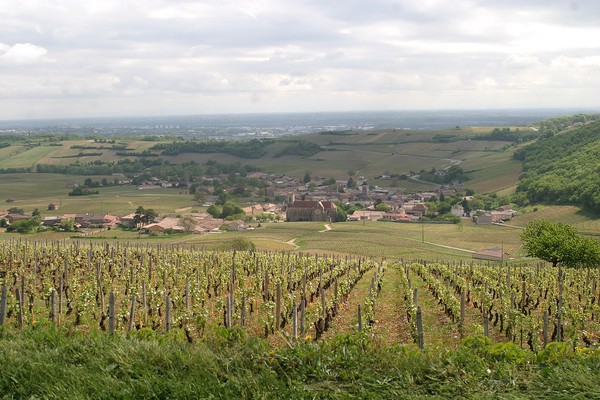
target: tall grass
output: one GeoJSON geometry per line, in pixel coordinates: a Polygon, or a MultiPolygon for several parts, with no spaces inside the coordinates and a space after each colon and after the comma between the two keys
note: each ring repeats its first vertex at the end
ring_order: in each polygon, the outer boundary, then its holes
{"type": "Polygon", "coordinates": [[[247,338],[241,330],[215,329],[204,342],[189,344],[178,330],[167,336],[144,330],[129,338],[96,333],[82,334],[46,327],[38,327],[21,333],[0,330],[0,395],[4,398],[87,398],[134,399],[191,398],[195,399],[280,398],[328,398],[333,399],[362,398],[375,399],[431,397],[436,398],[598,398],[600,394],[600,354],[597,350],[573,355],[559,345],[537,355],[523,350],[511,344],[491,344],[484,338],[470,338],[457,350],[435,349],[421,351],[413,346],[384,347],[366,336],[342,335],[320,342],[306,342],[271,350],[263,339],[247,338]]]}

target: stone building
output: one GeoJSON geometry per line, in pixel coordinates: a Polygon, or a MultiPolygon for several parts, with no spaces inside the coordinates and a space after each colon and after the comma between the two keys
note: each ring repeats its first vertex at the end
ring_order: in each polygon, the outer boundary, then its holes
{"type": "Polygon", "coordinates": [[[333,202],[321,200],[323,201],[294,201],[288,204],[286,215],[287,222],[306,221],[315,221],[332,222],[335,220],[337,213],[337,207],[333,202]]]}

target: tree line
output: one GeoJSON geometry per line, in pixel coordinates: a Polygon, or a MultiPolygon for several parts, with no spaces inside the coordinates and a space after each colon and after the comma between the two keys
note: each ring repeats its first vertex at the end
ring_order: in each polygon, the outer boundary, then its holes
{"type": "Polygon", "coordinates": [[[275,141],[268,139],[254,139],[247,141],[228,141],[211,139],[203,141],[191,141],[163,143],[157,144],[150,148],[152,150],[160,150],[162,155],[178,155],[184,153],[224,153],[236,156],[242,158],[260,158],[266,154],[265,147],[275,141]]]}

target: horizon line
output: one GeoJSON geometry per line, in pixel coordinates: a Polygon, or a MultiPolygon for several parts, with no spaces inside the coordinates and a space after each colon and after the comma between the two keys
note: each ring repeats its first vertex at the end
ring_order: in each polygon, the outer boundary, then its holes
{"type": "Polygon", "coordinates": [[[277,115],[305,115],[314,114],[375,113],[428,112],[498,112],[502,111],[509,112],[519,111],[528,112],[574,111],[595,111],[600,112],[600,106],[596,107],[587,106],[581,107],[574,106],[568,107],[520,107],[516,108],[506,107],[476,108],[416,108],[412,109],[408,108],[404,109],[364,109],[299,111],[247,112],[193,113],[156,115],[143,114],[121,115],[91,116],[75,116],[53,117],[27,118],[11,118],[7,119],[0,117],[0,123],[23,122],[60,121],[85,120],[122,119],[139,119],[176,118],[222,116],[244,116],[277,115]]]}

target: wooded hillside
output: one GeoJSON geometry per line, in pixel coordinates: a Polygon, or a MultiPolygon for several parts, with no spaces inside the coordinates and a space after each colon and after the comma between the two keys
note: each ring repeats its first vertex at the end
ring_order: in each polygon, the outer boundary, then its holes
{"type": "Polygon", "coordinates": [[[577,204],[591,209],[595,211],[600,211],[600,168],[598,162],[600,158],[600,122],[595,122],[539,141],[517,151],[513,157],[523,162],[523,176],[518,186],[518,191],[525,192],[532,202],[545,202],[561,204],[577,204]]]}

